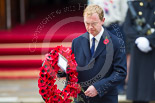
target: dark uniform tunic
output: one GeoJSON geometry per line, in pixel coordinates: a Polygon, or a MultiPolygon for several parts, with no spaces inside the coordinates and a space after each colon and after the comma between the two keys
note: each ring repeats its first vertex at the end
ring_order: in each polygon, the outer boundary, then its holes
{"type": "MultiPolygon", "coordinates": [[[[134,25],[130,11],[128,11],[124,26],[124,31],[126,35],[126,38],[128,42],[128,48],[130,48],[131,58],[131,62],[130,67],[128,84],[127,93],[127,99],[135,101],[148,101],[155,100],[155,32],[150,35],[145,35],[145,36],[149,41],[152,48],[152,51],[151,51],[147,53],[141,52],[137,47],[135,43],[136,38],[141,37],[141,35],[139,35],[134,26],[134,25]]],[[[138,1],[134,1],[132,2],[137,14],[140,18],[144,17],[147,23],[151,25],[151,28],[155,28],[155,0],[150,1],[152,2],[148,2],[145,0],[140,0],[138,1]]]]}

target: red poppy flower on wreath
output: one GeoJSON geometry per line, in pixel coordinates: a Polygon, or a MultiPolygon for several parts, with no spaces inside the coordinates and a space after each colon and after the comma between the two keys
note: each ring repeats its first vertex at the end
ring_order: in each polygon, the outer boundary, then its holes
{"type": "Polygon", "coordinates": [[[105,45],[109,43],[109,40],[107,36],[106,36],[104,41],[103,42],[105,45]]]}
{"type": "Polygon", "coordinates": [[[73,101],[74,100],[72,99],[77,97],[77,94],[79,94],[81,90],[81,88],[79,84],[77,84],[78,80],[77,75],[78,77],[78,74],[76,68],[77,64],[75,60],[74,54],[72,54],[72,50],[70,48],[59,46],[58,46],[52,50],[51,51],[50,53],[45,55],[46,58],[45,59],[40,70],[38,83],[39,91],[40,95],[42,96],[46,103],[69,103],[73,101]],[[57,74],[60,68],[57,64],[58,64],[58,62],[59,54],[60,54],[68,60],[67,65],[66,74],[68,75],[68,79],[67,84],[63,90],[62,91],[58,89],[56,84],[55,84],[57,76],[57,74]]]}

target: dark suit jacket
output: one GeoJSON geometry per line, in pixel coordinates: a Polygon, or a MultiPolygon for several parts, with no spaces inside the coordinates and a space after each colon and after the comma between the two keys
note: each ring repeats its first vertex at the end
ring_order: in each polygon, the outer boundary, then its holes
{"type": "MultiPolygon", "coordinates": [[[[75,55],[75,59],[78,65],[77,69],[78,71],[78,81],[85,91],[88,87],[88,86],[93,85],[96,89],[98,91],[98,95],[92,98],[88,97],[86,97],[82,92],[78,95],[85,101],[85,103],[118,103],[118,95],[116,86],[122,81],[125,79],[126,75],[126,59],[125,48],[121,48],[122,44],[119,41],[121,40],[109,32],[105,29],[104,28],[104,32],[103,35],[102,35],[97,48],[93,56],[91,58],[90,49],[89,36],[88,32],[74,39],[72,43],[72,50],[75,55]],[[109,41],[109,43],[108,44],[104,44],[104,41],[105,37],[108,37],[109,41]]],[[[83,103],[84,102],[77,102],[79,103],[83,103]]]]}

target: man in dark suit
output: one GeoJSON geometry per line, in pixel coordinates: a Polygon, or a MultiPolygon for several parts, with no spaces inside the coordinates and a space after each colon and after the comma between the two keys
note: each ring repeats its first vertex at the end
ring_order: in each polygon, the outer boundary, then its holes
{"type": "Polygon", "coordinates": [[[125,45],[119,42],[119,38],[112,34],[108,31],[102,26],[105,20],[104,15],[104,13],[101,7],[97,5],[90,5],[85,8],[83,16],[84,16],[84,22],[87,32],[77,38],[74,39],[72,43],[72,50],[75,56],[75,59],[78,65],[77,67],[78,73],[78,82],[84,90],[86,92],[82,92],[78,95],[78,99],[75,101],[78,103],[118,103],[118,97],[117,88],[116,86],[125,79],[126,75],[126,61],[125,48],[121,48],[122,45],[125,45]]]}

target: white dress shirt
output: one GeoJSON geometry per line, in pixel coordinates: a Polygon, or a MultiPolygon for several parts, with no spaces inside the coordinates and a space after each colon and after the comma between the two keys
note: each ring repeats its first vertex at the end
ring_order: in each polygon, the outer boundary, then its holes
{"type": "Polygon", "coordinates": [[[95,39],[95,49],[94,54],[95,52],[101,37],[104,31],[104,28],[102,26],[100,33],[95,36],[95,38],[92,34],[89,34],[90,45],[90,49],[91,49],[93,41],[92,37],[93,38],[94,37],[95,39]]]}

